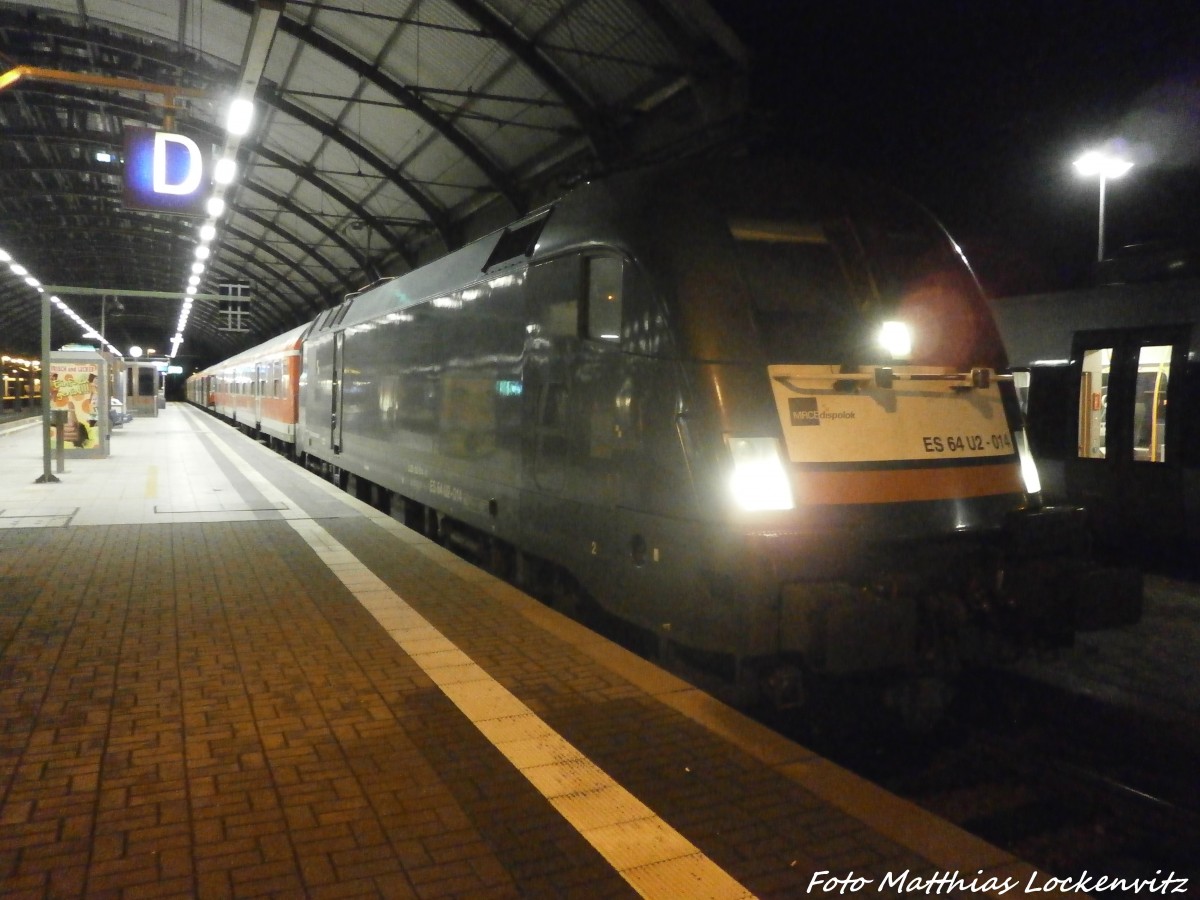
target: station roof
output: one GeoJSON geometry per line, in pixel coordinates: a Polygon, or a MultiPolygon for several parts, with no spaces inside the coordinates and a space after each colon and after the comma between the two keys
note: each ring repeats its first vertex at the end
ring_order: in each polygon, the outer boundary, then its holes
{"type": "MultiPolygon", "coordinates": [[[[218,293],[220,284],[249,283],[251,298],[246,319],[222,314],[218,300],[194,300],[176,354],[183,363],[210,363],[301,323],[379,277],[400,274],[530,210],[584,175],[696,152],[732,140],[742,112],[747,65],[743,48],[704,0],[37,0],[28,4],[0,0],[0,246],[25,273],[0,265],[0,350],[35,355],[40,344],[40,284],[121,353],[134,344],[167,356],[180,322],[183,299],[206,221],[216,228],[198,290],[200,299],[218,293]],[[236,160],[234,182],[214,189],[227,203],[223,215],[194,217],[135,209],[125,200],[123,160],[125,132],[138,126],[185,135],[204,151],[236,160]],[[228,104],[236,97],[252,98],[255,115],[250,131],[240,139],[226,132],[228,104]]],[[[52,345],[81,341],[84,328],[56,303],[52,308],[52,345]]]]}

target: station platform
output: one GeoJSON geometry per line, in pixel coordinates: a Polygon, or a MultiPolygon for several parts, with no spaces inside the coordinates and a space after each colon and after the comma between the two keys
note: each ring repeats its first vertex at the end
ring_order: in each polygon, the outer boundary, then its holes
{"type": "Polygon", "coordinates": [[[0,483],[0,716],[0,895],[7,897],[574,897],[731,898],[853,893],[833,880],[852,874],[869,895],[900,896],[914,876],[1028,881],[1032,867],[823,759],[517,591],[198,410],[171,403],[157,418],[139,418],[113,433],[109,459],[68,461],[58,484],[35,484],[43,469],[38,423],[0,436],[5,473],[0,483]]]}

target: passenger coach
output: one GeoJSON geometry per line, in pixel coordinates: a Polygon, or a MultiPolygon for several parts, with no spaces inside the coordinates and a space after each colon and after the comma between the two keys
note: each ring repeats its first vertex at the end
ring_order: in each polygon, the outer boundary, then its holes
{"type": "Polygon", "coordinates": [[[1200,282],[1196,280],[1122,285],[998,300],[993,305],[1009,351],[1028,420],[1030,438],[1048,497],[1086,505],[1094,534],[1108,553],[1139,560],[1192,563],[1200,547],[1200,371],[1197,367],[1200,282]]]}
{"type": "Polygon", "coordinates": [[[191,401],[238,425],[248,432],[265,437],[274,446],[290,449],[294,447],[298,412],[301,341],[312,325],[306,324],[241,353],[190,378],[188,382],[188,396],[191,401]]]}

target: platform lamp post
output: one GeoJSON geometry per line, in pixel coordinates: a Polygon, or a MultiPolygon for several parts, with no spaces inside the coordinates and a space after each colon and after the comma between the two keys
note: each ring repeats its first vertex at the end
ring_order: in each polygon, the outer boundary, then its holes
{"type": "Polygon", "coordinates": [[[1089,151],[1074,161],[1074,166],[1079,175],[1086,177],[1099,177],[1099,213],[1097,261],[1101,263],[1104,259],[1105,211],[1106,184],[1108,180],[1122,176],[1132,168],[1133,163],[1116,155],[1103,151],[1089,151]]]}
{"type": "MultiPolygon", "coordinates": [[[[43,468],[43,474],[36,479],[34,483],[59,483],[59,479],[51,472],[51,439],[50,435],[51,415],[51,299],[49,294],[43,290],[41,297],[41,381],[43,468]]],[[[59,425],[59,434],[63,433],[59,425]]]]}

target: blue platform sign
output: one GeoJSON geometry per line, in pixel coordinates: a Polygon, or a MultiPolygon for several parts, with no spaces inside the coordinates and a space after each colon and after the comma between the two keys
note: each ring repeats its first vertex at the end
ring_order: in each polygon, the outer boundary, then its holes
{"type": "Polygon", "coordinates": [[[126,208],[147,210],[193,216],[204,216],[208,191],[211,153],[204,152],[195,140],[185,135],[136,126],[126,126],[124,136],[124,179],[123,202],[126,208]]]}

